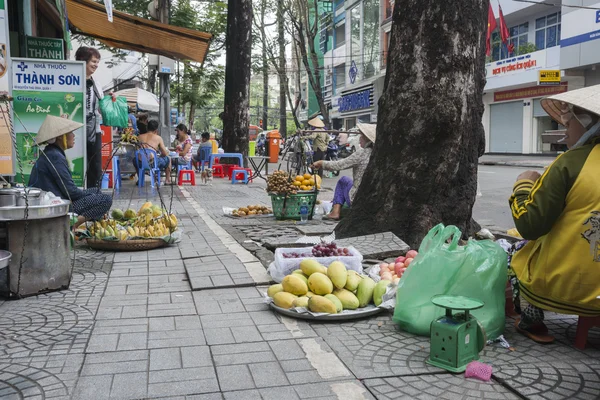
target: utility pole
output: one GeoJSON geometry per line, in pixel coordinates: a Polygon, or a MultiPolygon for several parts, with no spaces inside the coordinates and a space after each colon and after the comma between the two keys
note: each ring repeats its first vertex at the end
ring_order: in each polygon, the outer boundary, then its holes
{"type": "MultiPolygon", "coordinates": [[[[159,101],[160,105],[159,118],[159,129],[160,135],[165,143],[171,143],[170,136],[171,132],[170,115],[170,74],[159,73],[159,101]]],[[[159,0],[158,14],[160,23],[169,24],[170,6],[170,0],[159,0]]]]}
{"type": "Polygon", "coordinates": [[[279,0],[277,3],[277,17],[278,35],[279,57],[279,67],[280,71],[279,76],[279,118],[280,122],[279,131],[283,138],[287,138],[287,125],[286,94],[286,85],[287,75],[285,72],[286,65],[285,50],[284,23],[284,19],[283,0],[279,0]]]}

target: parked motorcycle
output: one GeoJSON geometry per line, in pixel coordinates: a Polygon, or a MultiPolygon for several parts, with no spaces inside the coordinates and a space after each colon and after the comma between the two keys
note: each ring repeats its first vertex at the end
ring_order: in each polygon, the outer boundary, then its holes
{"type": "MultiPolygon", "coordinates": [[[[337,161],[338,159],[338,150],[339,148],[337,143],[337,139],[333,139],[329,141],[326,152],[325,156],[325,160],[328,161],[337,161]]],[[[339,176],[340,171],[331,171],[333,176],[339,176]]]]}

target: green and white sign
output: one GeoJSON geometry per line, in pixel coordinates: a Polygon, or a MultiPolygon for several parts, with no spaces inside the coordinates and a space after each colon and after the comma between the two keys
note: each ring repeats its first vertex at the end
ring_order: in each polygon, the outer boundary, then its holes
{"type": "MultiPolygon", "coordinates": [[[[86,145],[85,128],[85,63],[77,61],[57,61],[22,59],[11,59],[11,66],[14,119],[14,126],[17,138],[17,147],[23,163],[24,180],[27,184],[32,169],[38,157],[38,149],[35,143],[35,137],[46,116],[51,115],[70,119],[84,124],[84,126],[75,132],[75,146],[66,151],[75,184],[80,187],[84,187],[86,145]]],[[[22,177],[18,173],[16,182],[21,182],[22,177]]]]}
{"type": "Polygon", "coordinates": [[[30,37],[26,37],[26,52],[27,58],[38,59],[45,59],[64,60],[63,39],[30,37]]]}

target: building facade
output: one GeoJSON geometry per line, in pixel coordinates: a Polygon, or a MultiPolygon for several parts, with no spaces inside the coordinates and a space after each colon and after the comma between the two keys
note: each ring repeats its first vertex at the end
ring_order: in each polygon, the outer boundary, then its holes
{"type": "Polygon", "coordinates": [[[540,101],[543,97],[592,85],[600,84],[600,35],[600,1],[565,0],[559,5],[538,4],[528,6],[505,16],[510,35],[509,46],[501,44],[498,32],[493,33],[492,54],[486,65],[487,82],[483,99],[485,107],[483,121],[486,137],[486,152],[491,153],[514,153],[518,154],[555,153],[567,149],[560,141],[563,137],[564,127],[557,124],[542,109],[540,101]],[[540,83],[540,71],[560,71],[561,83],[555,86],[545,86],[540,83]],[[509,49],[515,50],[510,54],[509,49]]]}
{"type": "Polygon", "coordinates": [[[360,122],[373,123],[377,121],[377,104],[383,90],[386,68],[386,60],[391,24],[393,0],[335,0],[332,12],[332,25],[328,31],[332,44],[331,49],[324,54],[324,70],[325,82],[323,89],[325,100],[330,106],[330,116],[333,129],[352,129],[360,122]]]}

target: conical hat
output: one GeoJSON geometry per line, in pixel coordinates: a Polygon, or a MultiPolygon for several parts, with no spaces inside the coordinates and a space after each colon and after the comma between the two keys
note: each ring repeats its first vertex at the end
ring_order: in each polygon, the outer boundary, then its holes
{"type": "Polygon", "coordinates": [[[82,127],[84,124],[76,122],[64,118],[48,115],[47,115],[44,121],[37,134],[36,139],[36,144],[41,144],[47,141],[61,136],[65,134],[76,130],[82,127]]]}
{"type": "Polygon", "coordinates": [[[376,138],[376,124],[358,123],[357,126],[361,133],[365,135],[370,141],[374,143],[376,138]]]}
{"type": "Polygon", "coordinates": [[[308,120],[308,125],[318,128],[322,128],[326,126],[325,125],[322,120],[318,117],[317,117],[313,119],[309,121],[308,120]]]}
{"type": "Polygon", "coordinates": [[[565,113],[570,112],[569,105],[575,106],[594,114],[600,117],[600,85],[597,85],[566,92],[545,98],[541,100],[541,105],[543,108],[557,123],[562,124],[561,117],[565,113]]]}

